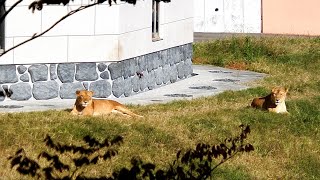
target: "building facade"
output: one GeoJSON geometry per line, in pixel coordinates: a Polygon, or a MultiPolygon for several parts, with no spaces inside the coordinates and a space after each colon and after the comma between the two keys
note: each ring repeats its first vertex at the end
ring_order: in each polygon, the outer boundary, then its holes
{"type": "Polygon", "coordinates": [[[255,33],[276,34],[299,35],[303,35],[320,36],[320,25],[318,22],[320,17],[320,13],[319,9],[320,5],[320,1],[316,0],[307,0],[302,2],[298,0],[195,0],[195,10],[194,31],[197,32],[226,33],[255,33]]]}
{"type": "MultiPolygon", "coordinates": [[[[175,0],[169,3],[138,0],[135,6],[120,1],[110,6],[106,3],[86,9],[75,14],[63,21],[46,34],[15,49],[0,57],[0,96],[0,100],[43,100],[59,98],[64,99],[70,99],[75,98],[75,91],[81,89],[93,90],[96,98],[122,97],[153,89],[191,76],[192,70],[193,14],[193,0],[175,0]]],[[[29,4],[25,3],[19,4],[7,17],[5,21],[5,50],[29,38],[35,33],[40,33],[44,31],[68,12],[81,6],[84,1],[71,1],[67,6],[44,6],[42,10],[33,13],[27,8],[29,4]]],[[[6,6],[10,7],[15,1],[8,0],[6,6]]]]}
{"type": "Polygon", "coordinates": [[[225,33],[261,33],[261,0],[195,0],[194,31],[197,32],[202,32],[225,33]]]}

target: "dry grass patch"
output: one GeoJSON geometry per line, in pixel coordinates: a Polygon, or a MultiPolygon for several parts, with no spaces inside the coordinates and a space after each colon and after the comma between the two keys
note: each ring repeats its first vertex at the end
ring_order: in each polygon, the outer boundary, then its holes
{"type": "Polygon", "coordinates": [[[6,159],[20,147],[24,148],[30,156],[36,158],[37,154],[45,149],[42,141],[47,133],[55,140],[62,143],[79,144],[84,136],[89,135],[100,140],[120,135],[124,137],[124,142],[119,148],[119,155],[112,159],[92,167],[85,169],[86,173],[94,176],[110,174],[115,169],[129,167],[131,158],[138,156],[146,162],[156,163],[157,168],[164,168],[175,159],[177,151],[192,148],[199,142],[214,144],[219,143],[238,132],[238,127],[241,123],[250,125],[252,131],[247,141],[255,147],[254,153],[239,155],[224,164],[214,175],[215,179],[315,179],[319,176],[320,140],[320,78],[319,74],[320,60],[320,38],[287,38],[283,37],[269,38],[259,38],[243,37],[209,42],[194,45],[194,56],[198,63],[207,63],[224,66],[230,64],[239,65],[246,64],[243,68],[270,74],[264,80],[257,82],[258,86],[244,91],[227,91],[216,96],[196,99],[189,101],[177,101],[165,104],[158,104],[143,106],[129,106],[133,111],[145,117],[141,119],[129,118],[118,115],[113,115],[105,117],[77,117],[71,116],[65,111],[54,111],[27,113],[7,114],[0,114],[0,132],[3,136],[0,140],[0,176],[9,179],[27,179],[17,174],[14,170],[10,170],[10,164],[6,159]],[[290,115],[275,114],[253,109],[248,107],[254,97],[266,96],[272,87],[277,85],[289,86],[287,105],[290,115]]]}

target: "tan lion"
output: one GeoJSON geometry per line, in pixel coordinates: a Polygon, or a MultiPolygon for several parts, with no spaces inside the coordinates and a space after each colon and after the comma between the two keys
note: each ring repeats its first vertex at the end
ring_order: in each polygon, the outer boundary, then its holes
{"type": "Polygon", "coordinates": [[[123,105],[120,103],[112,100],[98,99],[92,99],[93,93],[93,91],[82,90],[78,91],[76,91],[76,95],[77,97],[73,108],[71,112],[72,115],[79,115],[88,116],[103,115],[108,114],[114,112],[120,113],[131,116],[132,117],[143,117],[132,112],[123,105]]]}
{"type": "Polygon", "coordinates": [[[288,89],[284,87],[277,87],[273,88],[270,94],[264,97],[256,98],[254,98],[251,104],[251,107],[258,108],[262,109],[267,110],[270,112],[281,113],[288,113],[286,107],[285,101],[287,92],[288,92],[288,89]]]}

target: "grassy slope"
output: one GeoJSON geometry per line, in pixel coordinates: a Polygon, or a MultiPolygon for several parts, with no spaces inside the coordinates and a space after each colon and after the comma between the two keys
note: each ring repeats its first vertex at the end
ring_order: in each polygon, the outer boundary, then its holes
{"type": "Polygon", "coordinates": [[[255,146],[256,150],[252,153],[238,156],[222,166],[216,175],[220,179],[314,179],[320,176],[320,136],[319,132],[320,124],[320,38],[304,38],[290,39],[281,37],[273,38],[250,38],[244,37],[215,41],[194,45],[194,62],[236,68],[246,69],[271,74],[265,80],[257,82],[258,87],[243,91],[235,92],[228,91],[217,96],[198,99],[191,101],[178,101],[161,105],[136,106],[130,107],[136,112],[145,116],[144,120],[126,118],[118,115],[107,117],[81,118],[71,116],[65,111],[54,111],[0,115],[0,176],[10,179],[21,178],[10,167],[6,158],[11,155],[20,147],[25,148],[30,155],[34,157],[44,148],[42,141],[46,134],[50,135],[61,143],[77,143],[81,141],[82,137],[89,134],[99,139],[107,137],[112,137],[119,134],[124,136],[124,144],[120,147],[119,156],[112,160],[88,170],[89,174],[111,173],[111,169],[122,167],[129,164],[131,157],[140,156],[145,162],[152,162],[162,167],[166,166],[175,156],[177,150],[192,147],[199,142],[217,143],[235,133],[239,124],[243,123],[251,125],[252,132],[248,141],[255,146]],[[247,107],[253,97],[264,95],[275,85],[282,85],[290,87],[287,104],[290,115],[279,115],[256,110],[247,107]]]}

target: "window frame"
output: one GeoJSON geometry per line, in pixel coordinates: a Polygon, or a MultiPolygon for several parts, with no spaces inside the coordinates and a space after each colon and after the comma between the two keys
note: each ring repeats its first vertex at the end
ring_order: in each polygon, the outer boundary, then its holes
{"type": "Polygon", "coordinates": [[[152,31],[152,40],[153,42],[157,41],[162,40],[160,37],[159,28],[160,30],[160,0],[159,2],[155,0],[153,0],[152,3],[152,29],[151,27],[152,31]]]}
{"type": "MultiPolygon", "coordinates": [[[[2,22],[1,24],[0,22],[0,54],[2,54],[5,50],[5,18],[2,22]]],[[[6,11],[5,6],[5,2],[2,4],[0,4],[0,17],[2,17],[5,13],[6,11]]]]}

